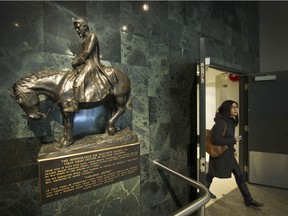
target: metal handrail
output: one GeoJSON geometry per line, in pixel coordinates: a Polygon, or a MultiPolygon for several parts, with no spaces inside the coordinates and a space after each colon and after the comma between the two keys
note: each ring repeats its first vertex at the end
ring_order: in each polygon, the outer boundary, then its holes
{"type": "Polygon", "coordinates": [[[209,191],[204,185],[197,181],[187,177],[171,169],[160,163],[156,160],[153,160],[153,164],[156,165],[157,168],[160,168],[175,176],[176,176],[187,182],[194,187],[198,189],[203,193],[200,194],[204,194],[199,198],[197,199],[185,206],[178,210],[171,215],[176,216],[187,216],[195,212],[202,207],[210,200],[210,196],[211,196],[209,191]]]}

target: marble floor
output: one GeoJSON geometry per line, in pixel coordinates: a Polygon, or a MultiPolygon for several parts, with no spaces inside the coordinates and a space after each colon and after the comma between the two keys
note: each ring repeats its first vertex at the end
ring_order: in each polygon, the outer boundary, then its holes
{"type": "Polygon", "coordinates": [[[288,216],[288,190],[284,189],[270,187],[257,185],[253,184],[248,184],[248,187],[254,199],[265,204],[263,208],[256,208],[246,207],[243,202],[243,199],[236,185],[234,178],[229,179],[214,179],[211,187],[211,191],[217,196],[217,199],[212,199],[206,204],[205,209],[205,216],[222,216],[226,215],[233,216],[288,216]]]}

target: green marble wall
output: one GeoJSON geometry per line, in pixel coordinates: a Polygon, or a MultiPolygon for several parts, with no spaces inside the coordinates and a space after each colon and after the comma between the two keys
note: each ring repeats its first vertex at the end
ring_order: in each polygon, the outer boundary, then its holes
{"type": "MultiPolygon", "coordinates": [[[[8,215],[156,215],[166,215],[176,210],[176,206],[157,172],[146,158],[159,159],[168,166],[189,176],[189,161],[196,157],[188,150],[196,147],[191,145],[191,111],[194,106],[190,101],[192,84],[195,83],[194,70],[199,54],[199,37],[206,37],[206,53],[214,63],[247,73],[257,73],[259,69],[258,2],[173,2],[149,2],[149,12],[142,11],[142,2],[134,1],[48,2],[0,2],[1,31],[0,38],[0,141],[1,182],[0,189],[0,211],[8,215]],[[103,63],[117,67],[126,72],[132,80],[132,90],[133,110],[125,113],[117,123],[118,128],[129,127],[137,133],[141,142],[141,176],[119,183],[39,207],[36,158],[40,143],[33,138],[37,137],[42,141],[50,141],[58,137],[62,130],[60,111],[48,100],[42,100],[41,107],[47,111],[52,108],[49,118],[38,122],[27,120],[18,106],[10,96],[9,88],[21,77],[26,74],[44,69],[60,69],[71,68],[72,53],[76,53],[79,45],[79,39],[71,24],[72,17],[88,17],[90,25],[99,38],[103,63]],[[120,31],[123,25],[127,25],[128,31],[120,31]],[[11,156],[16,152],[20,159],[11,156]],[[20,139],[22,148],[18,148],[20,139]]],[[[189,201],[189,187],[171,177],[170,181],[181,202],[186,205],[189,201]]],[[[97,133],[103,129],[102,119],[94,128],[97,133]]],[[[101,116],[106,115],[102,108],[101,116]]]]}

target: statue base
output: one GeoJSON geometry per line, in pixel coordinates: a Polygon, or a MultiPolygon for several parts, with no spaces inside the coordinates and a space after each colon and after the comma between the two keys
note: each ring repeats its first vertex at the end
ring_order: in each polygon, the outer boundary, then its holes
{"type": "Polygon", "coordinates": [[[40,186],[41,203],[46,203],[91,190],[131,178],[140,174],[140,145],[136,134],[127,129],[117,132],[113,137],[107,134],[91,135],[77,141],[69,147],[64,149],[59,147],[57,143],[43,145],[38,155],[38,166],[40,186]]]}

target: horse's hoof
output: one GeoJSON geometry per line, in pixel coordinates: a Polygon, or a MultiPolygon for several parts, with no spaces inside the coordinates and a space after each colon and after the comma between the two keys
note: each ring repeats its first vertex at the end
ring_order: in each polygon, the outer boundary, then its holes
{"type": "Polygon", "coordinates": [[[60,144],[60,148],[66,148],[73,144],[73,142],[72,141],[68,141],[63,138],[59,141],[61,142],[57,142],[60,144]]]}
{"type": "Polygon", "coordinates": [[[114,127],[112,128],[108,128],[108,135],[113,136],[115,134],[116,128],[114,127]]]}
{"type": "Polygon", "coordinates": [[[60,148],[66,148],[68,147],[73,143],[69,142],[65,142],[61,144],[60,143],[60,148]]]}
{"type": "Polygon", "coordinates": [[[63,145],[61,144],[64,143],[65,139],[62,137],[63,138],[59,138],[57,142],[59,145],[63,145]]]}

